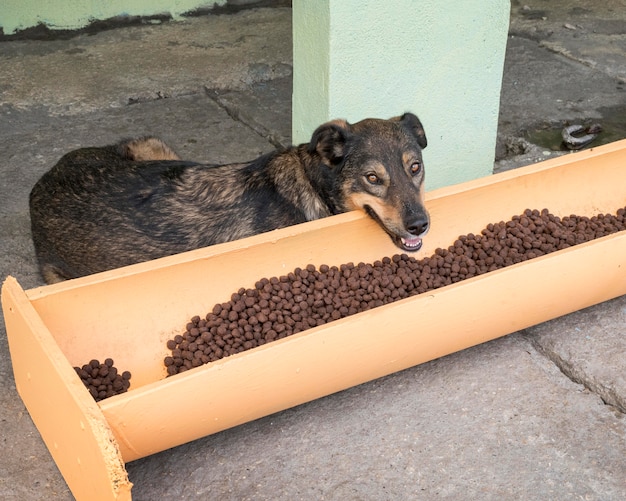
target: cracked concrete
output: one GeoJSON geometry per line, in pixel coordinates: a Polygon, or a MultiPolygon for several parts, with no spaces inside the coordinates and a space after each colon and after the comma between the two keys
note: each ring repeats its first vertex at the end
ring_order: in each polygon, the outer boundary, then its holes
{"type": "Polygon", "coordinates": [[[291,144],[291,120],[284,120],[277,123],[268,124],[264,123],[266,115],[276,113],[282,116],[289,116],[291,112],[291,101],[284,96],[289,96],[291,92],[291,77],[285,77],[274,80],[269,84],[262,82],[254,84],[246,91],[213,89],[205,88],[206,94],[228,113],[230,117],[245,124],[262,137],[269,141],[276,148],[285,147],[291,144]]]}
{"type": "Polygon", "coordinates": [[[592,311],[576,312],[565,317],[530,328],[526,331],[534,346],[556,365],[568,377],[598,395],[606,403],[615,407],[622,413],[626,413],[626,375],[624,371],[624,355],[626,351],[626,299],[624,296],[595,307],[592,311]],[[617,336],[612,335],[615,325],[622,325],[622,330],[617,336]],[[558,331],[554,330],[554,322],[558,322],[558,331]]]}
{"type": "MultiPolygon", "coordinates": [[[[625,407],[626,297],[621,297],[520,332],[128,464],[134,499],[290,499],[489,499],[616,500],[626,497],[626,430],[625,407]]],[[[291,85],[290,8],[248,10],[232,15],[209,15],[161,25],[127,27],[65,40],[0,42],[3,77],[0,83],[0,279],[11,273],[26,289],[41,284],[30,239],[27,200],[31,186],[64,152],[81,146],[108,143],[125,136],[154,134],[162,137],[186,158],[218,163],[245,161],[290,141],[291,85]]],[[[564,153],[530,142],[528,130],[592,118],[603,121],[626,105],[624,34],[626,7],[624,0],[608,0],[599,4],[561,0],[514,2],[502,90],[496,172],[564,153]]],[[[15,390],[4,326],[0,321],[0,419],[4,454],[0,462],[0,497],[9,500],[73,499],[15,390]]]]}

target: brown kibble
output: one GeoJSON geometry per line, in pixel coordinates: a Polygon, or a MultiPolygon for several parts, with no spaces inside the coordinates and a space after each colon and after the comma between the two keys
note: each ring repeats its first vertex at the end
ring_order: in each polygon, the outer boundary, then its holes
{"type": "MultiPolygon", "coordinates": [[[[600,237],[626,229],[626,209],[620,208],[615,215],[601,215],[590,217],[570,215],[562,218],[550,214],[548,210],[527,210],[510,220],[487,225],[481,232],[462,235],[447,249],[439,248],[430,256],[418,260],[404,253],[382,258],[371,263],[345,263],[338,266],[320,265],[318,270],[312,263],[279,277],[263,278],[257,281],[254,289],[241,288],[230,296],[232,301],[215,305],[204,321],[198,316],[192,317],[185,334],[166,342],[173,355],[164,359],[169,375],[283,338],[294,333],[414,295],[422,293],[600,237]]],[[[97,376],[110,380],[118,374],[112,366],[108,374],[97,364],[93,367],[90,363],[77,370],[84,382],[97,376]]]]}
{"type": "MultiPolygon", "coordinates": [[[[107,358],[102,364],[96,359],[92,360],[87,364],[83,365],[82,368],[78,367],[74,368],[77,374],[94,399],[98,401],[123,392],[127,391],[130,385],[128,381],[124,384],[122,377],[118,376],[118,372],[111,358],[107,358]]],[[[128,374],[128,379],[130,379],[130,372],[126,371],[128,374]]]]}

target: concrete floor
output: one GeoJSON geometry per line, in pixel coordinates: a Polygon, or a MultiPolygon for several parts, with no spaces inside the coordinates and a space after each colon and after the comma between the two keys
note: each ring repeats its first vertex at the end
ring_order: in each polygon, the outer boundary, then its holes
{"type": "MultiPolygon", "coordinates": [[[[626,497],[626,296],[484,344],[126,465],[136,499],[304,500],[489,499],[620,500],[626,497]]],[[[290,8],[249,9],[233,15],[208,15],[174,23],[123,28],[57,41],[8,41],[0,42],[0,279],[13,274],[26,289],[41,284],[30,239],[27,200],[32,184],[66,151],[81,146],[108,143],[126,135],[157,134],[187,158],[216,162],[247,160],[290,141],[291,73],[290,8]]],[[[513,3],[503,83],[496,172],[562,154],[539,142],[567,123],[596,121],[605,125],[607,141],[626,138],[626,1],[608,0],[601,3],[555,0],[513,3]]],[[[15,390],[3,321],[0,325],[0,426],[3,452],[0,462],[0,498],[10,500],[73,499],[15,390]]]]}

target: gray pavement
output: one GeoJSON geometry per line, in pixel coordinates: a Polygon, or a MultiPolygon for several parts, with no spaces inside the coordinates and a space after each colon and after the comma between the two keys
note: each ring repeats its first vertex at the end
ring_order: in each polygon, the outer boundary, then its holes
{"type": "MultiPolygon", "coordinates": [[[[136,499],[305,500],[354,500],[439,499],[620,500],[626,498],[626,296],[484,344],[126,465],[136,499]]],[[[66,151],[81,146],[107,143],[129,135],[156,134],[166,139],[183,157],[211,162],[247,160],[289,141],[291,100],[291,33],[289,8],[250,9],[231,15],[207,15],[173,23],[120,28],[61,41],[0,41],[0,279],[11,273],[26,289],[41,284],[30,239],[27,200],[32,184],[66,151]]],[[[503,82],[496,172],[562,154],[550,148],[550,136],[566,123],[597,121],[606,126],[605,141],[626,138],[626,1],[583,2],[560,0],[514,2],[503,82]]],[[[0,321],[0,425],[3,453],[0,459],[0,498],[10,500],[73,499],[15,390],[4,326],[0,321]]]]}

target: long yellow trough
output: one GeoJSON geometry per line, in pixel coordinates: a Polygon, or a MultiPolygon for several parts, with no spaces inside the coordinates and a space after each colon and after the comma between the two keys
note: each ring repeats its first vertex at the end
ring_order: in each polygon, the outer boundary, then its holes
{"type": "MultiPolygon", "coordinates": [[[[299,266],[373,261],[399,252],[385,233],[365,214],[354,212],[62,283],[24,291],[12,276],[2,286],[2,301],[16,383],[20,395],[76,499],[131,500],[131,485],[125,469],[125,463],[498,337],[626,293],[626,232],[621,232],[320,326],[165,379],[166,340],[182,332],[192,315],[205,315],[215,303],[227,301],[239,287],[252,287],[259,278],[283,275],[299,266]],[[111,358],[119,369],[132,371],[130,392],[95,402],[72,368],[92,360],[111,358]]],[[[432,228],[416,258],[428,256],[438,247],[448,247],[460,235],[479,231],[489,223],[507,220],[527,209],[548,209],[555,215],[612,213],[626,205],[626,140],[428,193],[426,202],[432,217],[432,228]]]]}

